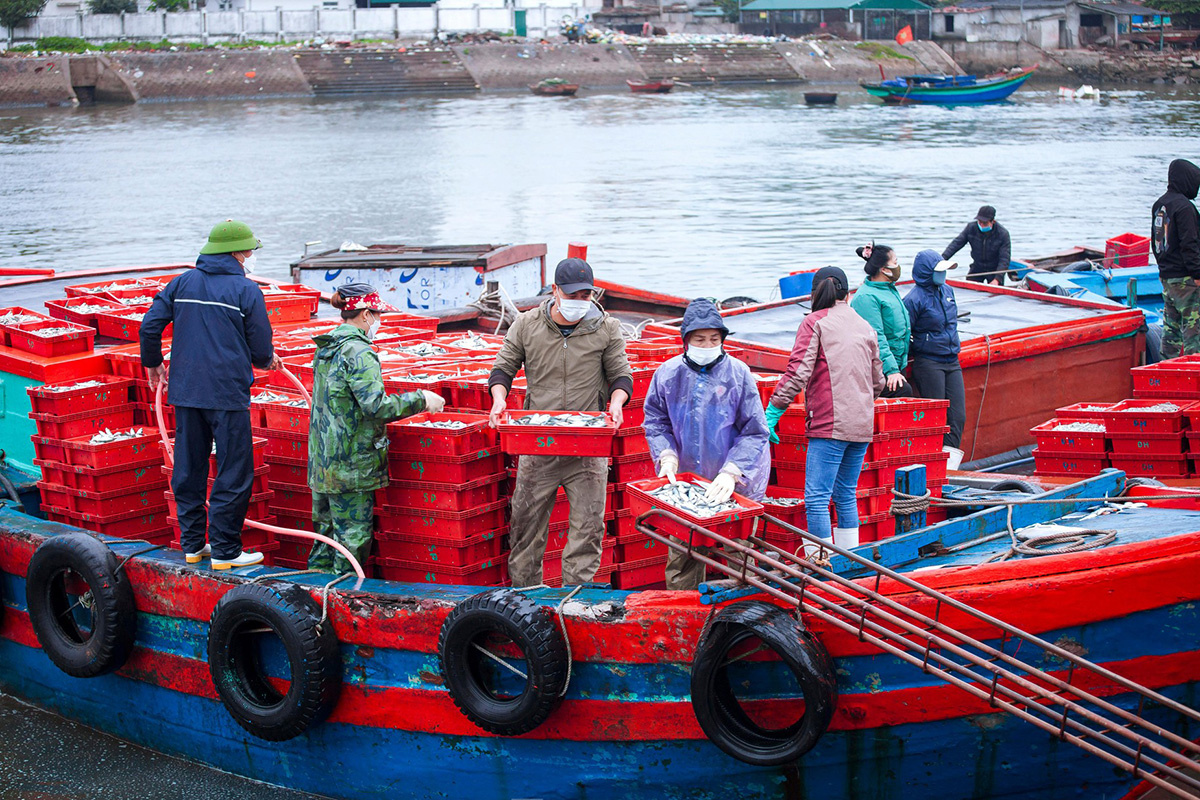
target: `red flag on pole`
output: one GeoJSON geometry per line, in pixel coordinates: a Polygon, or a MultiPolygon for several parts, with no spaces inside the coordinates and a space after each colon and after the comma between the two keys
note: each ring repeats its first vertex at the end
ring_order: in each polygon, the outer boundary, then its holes
{"type": "Polygon", "coordinates": [[[911,25],[907,25],[898,31],[895,37],[896,44],[903,45],[913,41],[914,38],[911,25]]]}

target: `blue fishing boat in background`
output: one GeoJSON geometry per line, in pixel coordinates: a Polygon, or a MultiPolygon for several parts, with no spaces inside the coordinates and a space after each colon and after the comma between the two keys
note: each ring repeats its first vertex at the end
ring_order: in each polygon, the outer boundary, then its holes
{"type": "Polygon", "coordinates": [[[1036,69],[1034,66],[979,79],[973,75],[912,75],[883,80],[873,84],[863,84],[863,88],[871,95],[882,99],[886,104],[942,104],[949,105],[986,103],[1004,100],[1020,88],[1036,69]]]}

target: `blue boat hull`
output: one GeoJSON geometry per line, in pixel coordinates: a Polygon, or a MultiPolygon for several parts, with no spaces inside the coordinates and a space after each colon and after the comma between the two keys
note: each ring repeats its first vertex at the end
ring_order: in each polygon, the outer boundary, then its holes
{"type": "Polygon", "coordinates": [[[890,86],[879,84],[865,85],[864,88],[873,96],[878,97],[890,104],[928,104],[951,105],[976,104],[998,102],[1006,99],[1019,89],[1033,72],[1031,70],[1018,77],[999,79],[991,82],[983,81],[970,86],[956,87],[923,87],[916,85],[904,87],[890,86]]]}

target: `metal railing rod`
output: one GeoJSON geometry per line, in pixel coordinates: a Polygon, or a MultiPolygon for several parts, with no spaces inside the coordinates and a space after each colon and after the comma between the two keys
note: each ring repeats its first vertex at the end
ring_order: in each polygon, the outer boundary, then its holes
{"type": "MultiPolygon", "coordinates": [[[[991,700],[988,692],[938,667],[923,666],[921,659],[901,648],[915,644],[872,623],[885,636],[894,637],[900,647],[872,633],[864,633],[863,640],[997,707],[1134,775],[1147,781],[1184,800],[1200,800],[1200,782],[1173,767],[1140,755],[1137,751],[1110,740],[1101,733],[1071,719],[1067,724],[1074,730],[1083,731],[1082,735],[1067,733],[1059,725],[1037,716],[1017,706],[1050,710],[1044,706],[1029,703],[1028,699],[1003,686],[1000,691],[1017,699],[1018,705],[1002,700],[991,700]],[[1136,760],[1133,764],[1089,742],[1084,738],[1092,738],[1103,742],[1112,749],[1134,756],[1136,760]],[[1192,793],[1144,769],[1141,765],[1145,765],[1197,790],[1192,793]]],[[[639,529],[675,550],[691,554],[692,558],[735,578],[748,572],[756,577],[747,576],[743,582],[763,592],[804,610],[846,632],[857,636],[857,627],[822,609],[802,602],[795,596],[759,580],[759,576],[773,577],[759,568],[732,568],[682,544],[679,539],[639,525],[639,529]]],[[[959,669],[976,678],[980,677],[963,666],[936,655],[952,668],[959,669]]],[[[817,598],[819,602],[827,603],[843,612],[847,610],[830,601],[817,598]]],[[[723,537],[704,534],[720,541],[723,537]]]]}

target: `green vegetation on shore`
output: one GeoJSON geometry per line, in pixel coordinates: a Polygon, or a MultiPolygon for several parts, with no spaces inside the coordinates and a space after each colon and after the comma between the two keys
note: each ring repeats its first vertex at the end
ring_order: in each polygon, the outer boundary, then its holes
{"type": "Polygon", "coordinates": [[[875,42],[859,42],[854,45],[855,49],[868,52],[868,57],[876,60],[890,59],[916,61],[913,57],[901,53],[886,45],[875,42]]]}
{"type": "Polygon", "coordinates": [[[91,52],[153,52],[178,50],[227,49],[239,49],[285,47],[297,46],[301,42],[271,42],[260,40],[252,40],[214,43],[206,46],[198,43],[175,42],[165,39],[158,41],[120,41],[101,44],[92,44],[83,39],[71,37],[42,37],[33,44],[23,44],[12,47],[9,52],[19,53],[40,52],[80,53],[91,52]]]}

